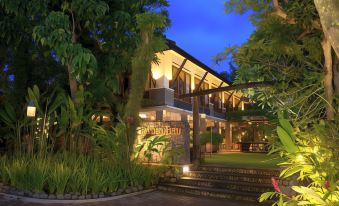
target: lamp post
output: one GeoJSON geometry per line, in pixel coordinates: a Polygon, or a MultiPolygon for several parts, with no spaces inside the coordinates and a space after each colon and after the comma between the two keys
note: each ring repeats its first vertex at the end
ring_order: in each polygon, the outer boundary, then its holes
{"type": "Polygon", "coordinates": [[[36,115],[36,108],[33,102],[34,101],[29,101],[28,105],[27,106],[27,117],[35,117],[36,115]]]}

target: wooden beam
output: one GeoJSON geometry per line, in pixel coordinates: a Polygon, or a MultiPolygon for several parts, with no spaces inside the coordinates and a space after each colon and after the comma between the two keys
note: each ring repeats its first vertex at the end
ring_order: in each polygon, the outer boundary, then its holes
{"type": "Polygon", "coordinates": [[[221,82],[218,88],[220,88],[224,82],[221,82]]]}
{"type": "Polygon", "coordinates": [[[239,101],[237,105],[234,107],[238,110],[240,104],[243,100],[242,99],[243,96],[242,95],[239,99],[239,101]]]}
{"type": "MultiPolygon", "coordinates": [[[[197,87],[196,89],[195,87],[195,91],[199,91],[200,88],[208,73],[209,72],[206,72],[200,81],[197,87]]],[[[201,95],[196,95],[199,96],[201,95]]],[[[188,97],[190,97],[189,95],[188,97]]]]}
{"type": "Polygon", "coordinates": [[[185,98],[190,97],[201,96],[217,92],[230,91],[236,90],[253,88],[264,87],[269,87],[273,86],[274,82],[252,82],[250,83],[246,83],[228,86],[217,88],[199,91],[195,90],[195,92],[181,95],[180,94],[179,98],[185,98]]]}
{"type": "Polygon", "coordinates": [[[175,85],[180,74],[180,73],[184,67],[185,63],[186,65],[187,59],[188,58],[185,58],[182,63],[178,69],[178,70],[175,75],[173,80],[170,86],[170,88],[173,88],[174,84],[175,85]]]}

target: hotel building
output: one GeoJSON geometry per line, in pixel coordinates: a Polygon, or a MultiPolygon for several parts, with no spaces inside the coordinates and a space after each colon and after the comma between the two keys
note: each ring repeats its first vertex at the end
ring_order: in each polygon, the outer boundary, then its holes
{"type": "MultiPolygon", "coordinates": [[[[189,54],[178,46],[173,41],[169,41],[168,46],[168,50],[157,54],[159,60],[158,64],[153,63],[146,87],[145,100],[139,115],[145,122],[158,122],[177,121],[188,122],[191,130],[193,126],[192,102],[193,98],[190,97],[182,99],[178,97],[183,94],[192,93],[194,89],[200,86],[200,90],[211,89],[230,85],[230,83],[222,76],[189,54]]],[[[229,92],[220,92],[198,97],[199,98],[200,128],[201,132],[213,130],[211,131],[219,133],[223,136],[223,142],[219,147],[219,151],[224,151],[239,150],[239,142],[244,134],[241,128],[253,123],[255,124],[266,121],[264,117],[243,117],[241,121],[231,121],[227,118],[230,113],[234,114],[235,111],[245,111],[250,105],[246,99],[242,97],[242,92],[231,91],[229,92]]],[[[261,142],[264,134],[253,131],[257,133],[252,141],[255,142],[261,142]]]]}

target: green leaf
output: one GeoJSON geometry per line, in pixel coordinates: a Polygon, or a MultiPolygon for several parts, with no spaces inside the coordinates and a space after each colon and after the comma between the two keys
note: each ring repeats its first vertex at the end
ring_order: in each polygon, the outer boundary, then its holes
{"type": "Polygon", "coordinates": [[[280,118],[279,121],[280,126],[292,137],[293,141],[297,140],[296,139],[295,134],[294,136],[294,131],[292,126],[288,120],[280,118]]]}
{"type": "Polygon", "coordinates": [[[279,126],[277,127],[277,131],[279,138],[281,141],[286,151],[290,153],[295,153],[299,151],[298,147],[296,146],[291,137],[284,129],[279,126]]]}
{"type": "Polygon", "coordinates": [[[276,195],[278,194],[275,192],[266,192],[262,194],[261,195],[259,198],[259,202],[263,202],[267,200],[271,199],[276,195]]]}
{"type": "Polygon", "coordinates": [[[327,205],[327,203],[323,200],[319,194],[318,194],[313,190],[307,187],[301,186],[292,186],[292,189],[297,192],[303,195],[304,198],[311,201],[313,203],[323,205],[327,205]]]}

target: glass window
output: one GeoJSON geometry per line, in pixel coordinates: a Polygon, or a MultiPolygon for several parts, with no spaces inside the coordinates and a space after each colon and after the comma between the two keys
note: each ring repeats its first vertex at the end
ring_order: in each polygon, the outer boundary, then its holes
{"type": "MultiPolygon", "coordinates": [[[[191,75],[186,72],[182,70],[179,74],[179,75],[176,81],[174,83],[175,77],[176,73],[177,75],[178,69],[178,68],[174,66],[172,68],[172,79],[170,82],[170,84],[174,90],[174,95],[177,99],[180,95],[185,94],[191,92],[191,87],[190,89],[191,81],[191,75]]],[[[190,98],[186,98],[182,100],[190,103],[190,98]]]]}

